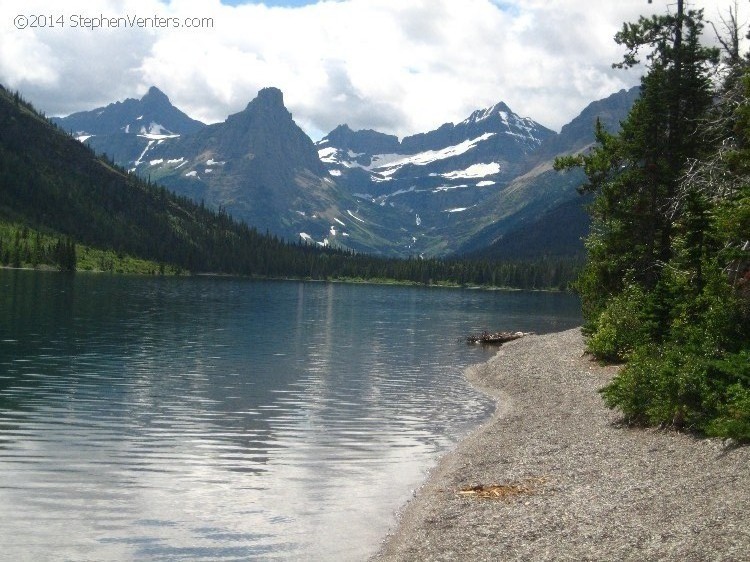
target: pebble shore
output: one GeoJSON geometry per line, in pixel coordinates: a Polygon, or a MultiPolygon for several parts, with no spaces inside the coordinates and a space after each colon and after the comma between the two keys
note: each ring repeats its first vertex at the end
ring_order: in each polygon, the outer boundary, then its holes
{"type": "Polygon", "coordinates": [[[703,439],[669,430],[629,428],[619,423],[619,414],[606,408],[597,390],[614,376],[617,367],[602,367],[583,354],[584,342],[579,329],[546,335],[526,337],[503,345],[489,362],[468,368],[468,380],[498,401],[492,418],[440,460],[412,501],[402,510],[397,528],[386,538],[374,561],[681,561],[750,561],[750,448],[715,439],[703,439]],[[486,498],[475,491],[481,486],[496,486],[503,494],[486,498]]]}

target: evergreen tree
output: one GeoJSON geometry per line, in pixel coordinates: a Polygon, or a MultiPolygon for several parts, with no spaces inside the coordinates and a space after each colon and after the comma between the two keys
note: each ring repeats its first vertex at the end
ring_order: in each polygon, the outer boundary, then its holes
{"type": "MultiPolygon", "coordinates": [[[[642,17],[636,24],[625,24],[614,40],[628,49],[623,61],[616,66],[630,66],[638,64],[638,51],[648,47],[649,68],[642,81],[640,98],[634,104],[618,135],[608,134],[599,123],[595,132],[598,144],[589,154],[560,158],[555,162],[558,169],[582,166],[589,181],[580,191],[595,193],[595,199],[591,206],[592,226],[587,245],[589,259],[579,283],[588,329],[596,329],[596,317],[602,312],[609,298],[622,292],[628,283],[637,283],[649,292],[659,286],[665,266],[671,259],[674,217],[670,210],[684,166],[688,159],[697,157],[702,149],[696,130],[712,101],[710,70],[718,58],[718,50],[701,46],[699,39],[704,25],[701,11],[681,12],[682,1],[677,15],[642,17]]],[[[666,319],[660,303],[654,303],[654,336],[664,331],[666,319]]]]}
{"type": "Polygon", "coordinates": [[[583,166],[589,181],[581,190],[596,193],[592,209],[592,233],[587,241],[588,261],[579,282],[592,352],[602,358],[628,362],[603,393],[607,405],[621,409],[630,421],[680,426],[712,434],[750,440],[750,201],[750,77],[745,85],[738,78],[747,73],[746,63],[731,53],[736,41],[728,41],[730,68],[724,88],[713,89],[709,71],[718,61],[718,51],[700,44],[702,12],[683,12],[683,2],[679,0],[677,15],[643,18],[636,24],[626,24],[615,40],[629,48],[622,66],[636,64],[638,50],[648,46],[649,69],[642,81],[641,94],[618,135],[609,135],[597,126],[598,146],[589,153],[556,161],[557,168],[583,166]]]}

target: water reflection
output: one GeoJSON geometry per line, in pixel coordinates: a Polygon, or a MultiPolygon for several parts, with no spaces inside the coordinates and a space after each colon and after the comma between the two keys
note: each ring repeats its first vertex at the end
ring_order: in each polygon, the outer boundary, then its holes
{"type": "Polygon", "coordinates": [[[436,456],[490,412],[490,402],[469,388],[461,375],[462,366],[484,359],[483,351],[456,341],[465,333],[501,325],[540,331],[578,324],[577,301],[563,295],[497,293],[213,279],[153,279],[0,271],[0,515],[3,519],[0,541],[10,558],[131,559],[230,559],[267,558],[364,559],[391,525],[394,510],[406,500],[436,456]]]}

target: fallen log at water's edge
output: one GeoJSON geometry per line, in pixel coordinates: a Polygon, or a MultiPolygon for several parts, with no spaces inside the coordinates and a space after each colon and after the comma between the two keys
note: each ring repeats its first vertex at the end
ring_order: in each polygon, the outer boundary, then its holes
{"type": "Polygon", "coordinates": [[[481,334],[477,335],[476,334],[470,335],[466,338],[467,343],[482,344],[500,344],[517,339],[518,339],[527,335],[533,335],[535,332],[523,332],[519,331],[515,332],[507,332],[509,331],[490,333],[485,331],[481,334]]]}

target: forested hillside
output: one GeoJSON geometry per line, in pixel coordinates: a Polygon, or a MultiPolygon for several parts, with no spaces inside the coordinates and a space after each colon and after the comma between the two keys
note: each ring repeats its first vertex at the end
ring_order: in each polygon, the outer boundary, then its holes
{"type": "Polygon", "coordinates": [[[4,90],[0,94],[0,212],[7,222],[17,222],[33,229],[63,235],[79,243],[173,264],[191,271],[215,271],[245,273],[266,272],[273,258],[283,259],[284,253],[293,250],[276,239],[263,236],[245,225],[236,223],[224,212],[215,212],[142,181],[98,157],[89,149],[53,127],[19,97],[4,90]]]}
{"type": "Polygon", "coordinates": [[[706,46],[702,37],[705,21],[701,11],[685,11],[681,0],[675,14],[640,19],[637,23],[625,25],[615,40],[627,50],[622,66],[637,65],[639,52],[647,54],[648,71],[642,81],[641,95],[616,136],[597,127],[597,148],[586,154],[558,159],[557,168],[582,167],[589,179],[582,191],[593,194],[591,232],[586,241],[588,260],[578,285],[582,297],[590,350],[598,357],[612,361],[626,361],[626,366],[603,392],[605,400],[633,422],[669,425],[714,435],[750,440],[750,67],[747,56],[739,52],[740,28],[732,11],[724,23],[723,51],[706,46]]]}
{"type": "Polygon", "coordinates": [[[575,277],[576,266],[552,260],[518,263],[484,261],[385,259],[298,243],[289,243],[236,221],[221,209],[218,213],[143,180],[94,155],[91,150],[49,123],[17,94],[0,89],[0,265],[23,266],[54,265],[60,269],[76,270],[85,259],[88,269],[114,269],[115,260],[148,260],[135,270],[157,272],[171,271],[208,272],[254,276],[323,279],[393,280],[403,282],[467,285],[510,286],[524,288],[564,288],[575,277]]]}

